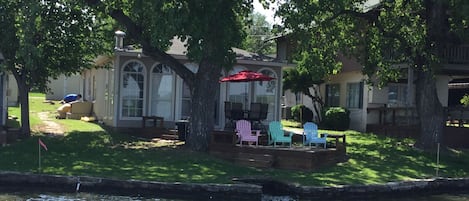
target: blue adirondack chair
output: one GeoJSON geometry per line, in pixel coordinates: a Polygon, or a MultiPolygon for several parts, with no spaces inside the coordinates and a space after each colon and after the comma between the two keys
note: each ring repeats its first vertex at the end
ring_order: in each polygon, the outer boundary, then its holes
{"type": "Polygon", "coordinates": [[[323,133],[322,136],[322,137],[318,135],[318,128],[316,124],[312,122],[306,122],[303,126],[304,130],[303,135],[303,143],[304,145],[308,145],[311,147],[312,144],[315,144],[315,146],[318,146],[318,144],[324,144],[324,148],[326,148],[327,144],[326,137],[327,139],[327,133],[323,133]]]}
{"type": "Polygon", "coordinates": [[[276,121],[273,121],[269,123],[269,132],[268,130],[269,138],[269,144],[273,144],[274,148],[277,144],[278,143],[288,143],[291,148],[292,144],[292,133],[285,134],[285,132],[283,129],[283,127],[280,122],[276,121]]]}

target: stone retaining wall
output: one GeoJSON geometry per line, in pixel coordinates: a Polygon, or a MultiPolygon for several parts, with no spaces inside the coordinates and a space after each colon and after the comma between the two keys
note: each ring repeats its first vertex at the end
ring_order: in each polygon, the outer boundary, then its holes
{"type": "Polygon", "coordinates": [[[7,172],[0,172],[0,192],[14,192],[18,191],[35,192],[61,192],[72,193],[76,192],[78,187],[78,192],[86,192],[102,194],[133,196],[141,196],[195,200],[261,200],[262,193],[282,195],[288,195],[295,199],[308,200],[363,200],[380,198],[401,197],[406,197],[420,195],[426,195],[461,192],[469,193],[469,178],[441,178],[420,180],[399,182],[392,182],[384,184],[368,185],[349,185],[334,187],[298,186],[275,181],[267,179],[238,179],[234,181],[238,184],[209,184],[153,182],[147,181],[125,180],[118,180],[90,177],[81,177],[35,174],[29,173],[7,172]]]}
{"type": "Polygon", "coordinates": [[[89,177],[80,177],[51,175],[11,172],[0,172],[0,192],[60,192],[71,193],[80,192],[128,196],[136,196],[198,200],[260,200],[262,193],[262,186],[247,184],[201,184],[191,183],[138,181],[136,180],[119,180],[89,177]]]}

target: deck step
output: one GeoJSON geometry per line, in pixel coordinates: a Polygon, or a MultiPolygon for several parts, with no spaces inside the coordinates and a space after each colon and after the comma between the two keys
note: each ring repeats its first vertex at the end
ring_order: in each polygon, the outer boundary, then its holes
{"type": "Polygon", "coordinates": [[[264,168],[268,168],[272,167],[273,163],[273,156],[269,154],[262,154],[244,153],[238,153],[237,157],[235,159],[235,163],[239,164],[240,165],[253,167],[264,168]]]}

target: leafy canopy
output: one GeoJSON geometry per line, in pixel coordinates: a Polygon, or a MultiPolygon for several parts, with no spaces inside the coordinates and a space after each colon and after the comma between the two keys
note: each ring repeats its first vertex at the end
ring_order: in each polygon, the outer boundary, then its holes
{"type": "Polygon", "coordinates": [[[83,69],[91,67],[91,63],[95,56],[102,53],[105,49],[109,49],[112,38],[106,38],[102,31],[109,27],[104,20],[95,16],[84,4],[79,1],[56,0],[44,1],[23,0],[19,1],[0,0],[0,36],[0,46],[6,58],[5,67],[10,71],[24,78],[20,81],[28,86],[34,86],[44,89],[49,78],[64,74],[68,75],[79,72],[83,69]]]}
{"type": "Polygon", "coordinates": [[[444,4],[445,13],[441,14],[443,19],[448,19],[443,26],[438,26],[440,30],[434,30],[429,23],[429,7],[441,5],[436,1],[382,1],[378,4],[370,5],[361,0],[317,1],[288,0],[280,6],[278,14],[283,17],[285,29],[292,30],[297,37],[302,39],[299,45],[299,51],[297,59],[300,68],[311,70],[322,68],[325,76],[333,74],[342,67],[335,57],[340,53],[357,58],[363,66],[363,73],[382,84],[388,81],[398,79],[401,73],[395,66],[404,63],[408,63],[413,66],[425,69],[434,68],[439,71],[437,64],[443,61],[442,53],[437,50],[448,43],[457,44],[462,40],[467,40],[468,16],[463,14],[468,8],[468,2],[459,0],[451,0],[444,4]],[[428,61],[421,65],[422,61],[428,61]]]}

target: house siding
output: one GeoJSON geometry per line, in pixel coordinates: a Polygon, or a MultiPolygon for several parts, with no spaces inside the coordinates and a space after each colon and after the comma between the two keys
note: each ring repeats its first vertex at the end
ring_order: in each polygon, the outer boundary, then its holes
{"type": "MultiPolygon", "coordinates": [[[[46,99],[49,100],[62,100],[65,95],[73,93],[77,94],[81,94],[84,95],[82,86],[83,79],[81,75],[77,73],[77,75],[68,76],[62,75],[60,76],[56,79],[51,79],[49,84],[48,85],[49,89],[51,90],[46,93],[46,99]]],[[[84,100],[87,100],[85,96],[83,96],[84,100]]]]}
{"type": "Polygon", "coordinates": [[[6,93],[7,99],[7,105],[10,106],[18,106],[19,104],[19,95],[18,86],[16,82],[16,80],[12,74],[7,73],[6,76],[6,83],[7,89],[6,93]]]}
{"type": "MultiPolygon", "coordinates": [[[[85,86],[86,91],[85,95],[95,102],[93,110],[97,120],[112,127],[142,127],[141,118],[137,117],[130,118],[121,116],[121,102],[122,68],[129,62],[134,61],[141,62],[145,68],[144,79],[144,98],[143,115],[150,115],[151,102],[150,100],[152,87],[151,72],[158,62],[148,57],[139,55],[141,53],[116,52],[111,69],[93,69],[85,71],[85,86]],[[90,82],[87,80],[93,80],[93,76],[95,81],[90,82]],[[94,87],[86,85],[92,85],[94,83],[94,87]]],[[[270,118],[273,120],[280,120],[280,101],[279,96],[281,93],[281,87],[282,65],[274,62],[260,62],[240,61],[236,66],[255,71],[259,71],[264,69],[268,69],[274,73],[277,78],[277,85],[275,89],[276,97],[272,107],[270,118]]],[[[172,113],[173,118],[169,119],[165,119],[165,128],[174,128],[176,121],[182,118],[180,114],[182,109],[180,103],[181,102],[183,81],[179,76],[175,75],[173,82],[174,86],[173,99],[175,101],[172,113]]],[[[227,98],[228,83],[221,83],[217,107],[216,111],[218,118],[216,122],[215,128],[222,129],[225,123],[224,102],[227,98]]],[[[181,63],[191,67],[197,67],[197,65],[179,57],[177,57],[181,63]]],[[[254,84],[249,85],[251,92],[255,89],[254,84]]],[[[226,71],[222,75],[229,75],[226,71]]]]}
{"type": "MultiPolygon", "coordinates": [[[[346,108],[347,90],[347,83],[359,83],[363,81],[365,77],[360,73],[362,72],[353,71],[351,72],[345,72],[331,77],[325,84],[340,84],[340,106],[346,108]]],[[[368,86],[363,84],[363,90],[362,104],[361,108],[348,108],[350,112],[350,121],[349,128],[353,130],[362,131],[366,131],[366,109],[368,106],[368,99],[368,95],[369,91],[367,90],[368,86]]],[[[321,93],[322,97],[326,97],[325,90],[325,85],[321,85],[320,90],[321,88],[321,93]]]]}

